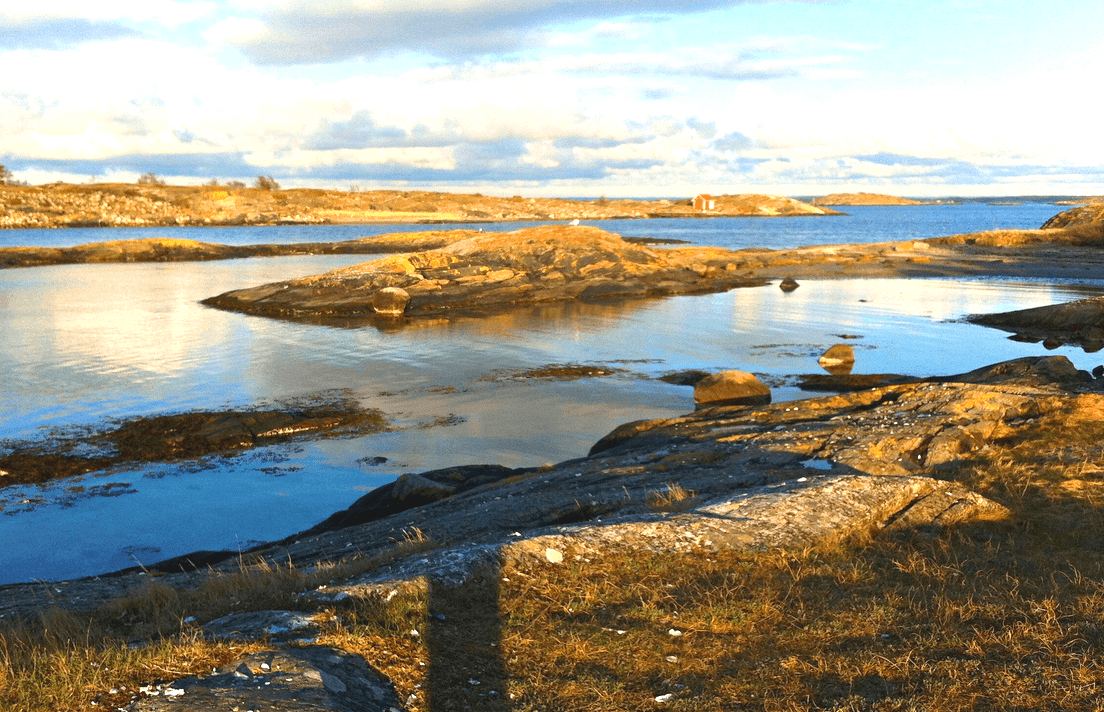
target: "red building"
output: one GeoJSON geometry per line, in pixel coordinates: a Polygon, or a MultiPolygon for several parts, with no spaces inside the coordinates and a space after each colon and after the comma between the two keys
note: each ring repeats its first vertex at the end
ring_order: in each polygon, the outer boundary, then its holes
{"type": "Polygon", "coordinates": [[[715,199],[713,196],[706,194],[700,194],[693,199],[693,206],[695,210],[710,211],[715,208],[715,199]]]}

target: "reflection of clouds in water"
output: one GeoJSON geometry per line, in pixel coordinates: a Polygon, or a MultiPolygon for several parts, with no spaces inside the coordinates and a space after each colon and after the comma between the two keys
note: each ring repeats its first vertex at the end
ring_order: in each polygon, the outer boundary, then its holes
{"type": "Polygon", "coordinates": [[[146,412],[163,410],[167,407],[191,407],[230,400],[253,400],[251,392],[269,393],[265,387],[249,387],[249,367],[253,352],[275,328],[264,320],[243,318],[201,306],[199,300],[231,288],[309,274],[356,261],[360,256],[237,260],[201,263],[71,265],[0,271],[0,292],[8,297],[8,307],[0,310],[0,362],[8,367],[0,386],[0,412],[19,429],[28,427],[30,418],[87,419],[106,409],[114,411],[98,415],[130,413],[128,403],[146,412]]]}
{"type": "Polygon", "coordinates": [[[190,265],[173,265],[157,267],[139,266],[135,269],[113,266],[103,270],[96,264],[73,275],[64,288],[50,293],[44,304],[44,316],[51,320],[52,349],[59,355],[58,365],[78,371],[122,375],[130,379],[143,380],[152,376],[170,376],[194,367],[204,359],[211,344],[227,340],[228,325],[221,319],[211,319],[208,312],[195,304],[196,276],[190,265]]]}
{"type": "Polygon", "coordinates": [[[1044,305],[1084,297],[1083,290],[1073,286],[1032,282],[1016,282],[1011,280],[889,279],[876,278],[847,280],[802,280],[803,287],[778,301],[800,304],[805,311],[792,310],[795,320],[829,310],[840,317],[839,325],[844,326],[856,323],[851,315],[864,310],[873,310],[881,313],[925,317],[935,320],[958,319],[968,314],[1044,305]]]}

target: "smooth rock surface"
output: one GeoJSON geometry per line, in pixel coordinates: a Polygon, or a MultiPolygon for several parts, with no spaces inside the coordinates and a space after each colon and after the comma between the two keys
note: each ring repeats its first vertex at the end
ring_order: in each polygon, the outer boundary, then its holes
{"type": "Polygon", "coordinates": [[[831,374],[837,376],[845,376],[850,374],[853,369],[855,362],[855,354],[852,346],[845,344],[836,344],[829,348],[818,360],[819,365],[831,374]]]}

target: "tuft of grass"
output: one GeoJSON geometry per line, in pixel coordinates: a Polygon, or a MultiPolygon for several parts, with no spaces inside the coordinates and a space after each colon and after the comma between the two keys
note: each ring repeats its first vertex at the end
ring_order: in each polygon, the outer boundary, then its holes
{"type": "Polygon", "coordinates": [[[671,512],[685,511],[691,508],[697,503],[695,491],[683,488],[680,484],[673,482],[667,482],[663,490],[648,492],[646,496],[647,505],[654,510],[658,511],[671,512]]]}

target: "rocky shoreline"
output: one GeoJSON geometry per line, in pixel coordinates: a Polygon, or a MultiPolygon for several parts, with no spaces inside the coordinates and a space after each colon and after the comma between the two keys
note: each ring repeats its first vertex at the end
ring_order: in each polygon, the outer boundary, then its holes
{"type": "MultiPolygon", "coordinates": [[[[1001,508],[950,482],[961,462],[983,451],[994,438],[1011,438],[1041,416],[1069,407],[1070,401],[1104,392],[1103,381],[1073,367],[1065,357],[1037,357],[999,364],[970,373],[774,405],[708,407],[682,417],[625,424],[602,439],[586,457],[539,468],[511,469],[485,465],[408,475],[310,530],[245,552],[248,561],[308,568],[342,560],[375,557],[395,547],[405,531],[417,530],[433,541],[440,554],[403,561],[332,589],[328,594],[390,586],[400,579],[430,575],[464,576],[490,551],[502,557],[517,548],[519,555],[567,546],[751,547],[800,546],[861,529],[951,522],[976,517],[1000,516],[1001,508]],[[654,501],[674,485],[694,494],[673,513],[656,512],[654,501]],[[716,517],[720,511],[741,511],[741,517],[716,517]]],[[[84,612],[145,585],[153,572],[159,583],[185,589],[240,568],[242,552],[199,552],[146,568],[50,584],[29,583],[0,586],[0,617],[32,615],[53,606],[84,612]]]]}

